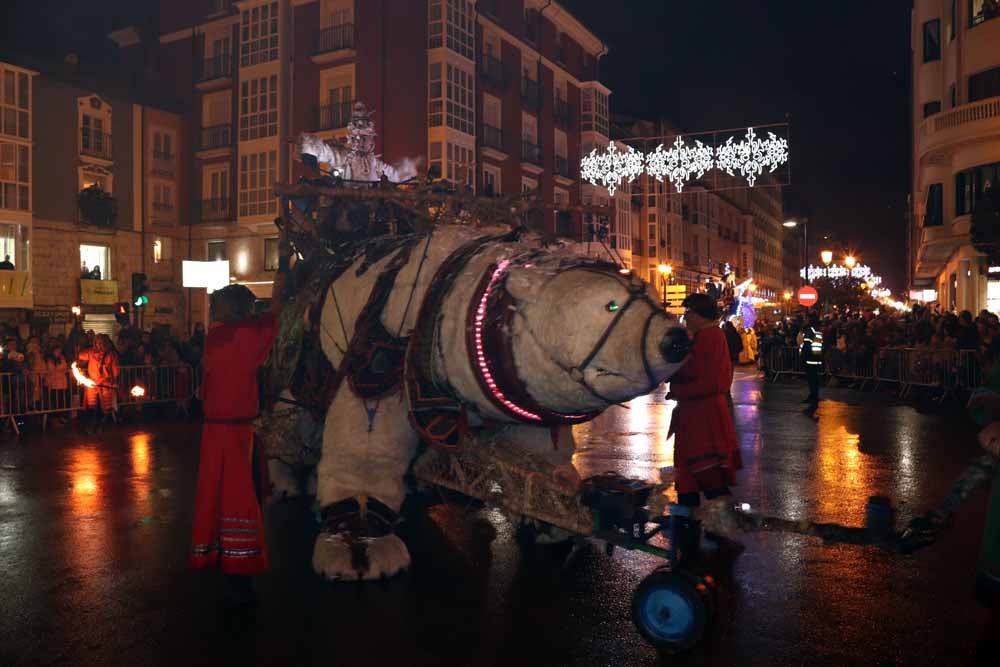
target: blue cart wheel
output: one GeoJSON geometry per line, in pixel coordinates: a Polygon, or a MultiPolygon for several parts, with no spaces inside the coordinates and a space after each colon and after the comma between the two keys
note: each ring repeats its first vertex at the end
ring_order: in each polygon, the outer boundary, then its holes
{"type": "Polygon", "coordinates": [[[701,639],[708,621],[709,612],[703,592],[699,591],[697,578],[690,574],[658,569],[643,580],[634,593],[632,604],[633,621],[643,638],[658,650],[669,653],[676,653],[689,650],[701,639]]]}

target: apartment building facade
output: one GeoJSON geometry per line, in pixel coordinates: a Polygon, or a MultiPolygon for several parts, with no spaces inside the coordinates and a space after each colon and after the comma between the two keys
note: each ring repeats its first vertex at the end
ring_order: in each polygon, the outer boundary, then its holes
{"type": "Polygon", "coordinates": [[[949,310],[1000,311],[1000,273],[991,273],[988,260],[972,246],[970,236],[972,213],[985,194],[1000,180],[1000,10],[989,0],[915,0],[911,21],[913,162],[912,169],[912,218],[908,225],[908,263],[910,287],[949,310]]]}
{"type": "MultiPolygon", "coordinates": [[[[483,194],[513,194],[536,190],[547,207],[545,231],[580,240],[584,234],[581,214],[560,212],[582,203],[578,174],[581,149],[608,142],[608,89],[597,80],[598,61],[608,48],[560,4],[543,0],[390,0],[378,3],[355,0],[212,0],[161,3],[157,45],[123,44],[123,62],[135,71],[152,69],[161,85],[185,107],[185,121],[193,127],[190,163],[192,259],[229,259],[233,278],[268,299],[278,256],[273,221],[278,212],[272,184],[297,179],[303,169],[294,159],[294,139],[306,131],[331,142],[343,140],[354,102],[360,101],[372,112],[378,135],[376,150],[390,164],[405,158],[418,159],[426,170],[483,194]]],[[[194,303],[195,319],[206,315],[207,299],[194,303]]]]}
{"type": "Polygon", "coordinates": [[[65,63],[54,65],[25,61],[0,64],[4,86],[4,118],[16,121],[4,129],[1,150],[4,199],[0,204],[2,254],[9,255],[15,270],[0,272],[0,320],[24,330],[62,332],[72,320],[71,307],[81,305],[86,328],[112,333],[117,302],[131,300],[131,273],[146,272],[156,297],[142,319],[146,327],[164,323],[179,331],[185,327],[185,306],[179,285],[179,220],[176,204],[182,194],[183,175],[177,150],[184,135],[180,115],[135,101],[112,79],[92,74],[71,55],[65,63]],[[81,192],[96,185],[106,205],[93,210],[79,204],[81,192]],[[93,275],[83,276],[83,265],[93,275]]]}

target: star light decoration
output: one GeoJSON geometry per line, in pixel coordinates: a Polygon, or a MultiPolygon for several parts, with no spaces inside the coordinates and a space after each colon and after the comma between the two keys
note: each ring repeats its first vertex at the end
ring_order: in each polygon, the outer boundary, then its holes
{"type": "Polygon", "coordinates": [[[788,143],[786,139],[777,137],[772,131],[766,140],[758,138],[752,127],[747,130],[746,139],[735,144],[732,136],[716,150],[716,165],[732,177],[736,170],[747,179],[751,188],[766,167],[771,173],[788,160],[788,143]]]}
{"type": "Polygon", "coordinates": [[[678,136],[671,149],[664,151],[662,143],[654,151],[646,156],[646,173],[662,183],[664,175],[674,186],[678,192],[682,192],[685,184],[691,177],[700,178],[714,166],[713,149],[696,140],[694,147],[686,146],[682,138],[678,136]]]}
{"type": "Polygon", "coordinates": [[[742,141],[736,142],[732,136],[721,146],[714,148],[696,140],[694,146],[687,145],[679,135],[671,147],[665,150],[662,144],[647,155],[628,146],[626,151],[619,151],[612,141],[604,152],[595,148],[581,160],[581,177],[593,185],[604,185],[612,198],[624,179],[630,183],[644,172],[662,182],[665,176],[680,193],[691,178],[701,178],[709,169],[718,168],[733,177],[738,171],[753,186],[766,168],[772,173],[789,159],[788,141],[769,131],[766,139],[759,137],[751,126],[742,141]]]}
{"type": "Polygon", "coordinates": [[[585,179],[594,185],[603,184],[608,190],[609,196],[613,196],[624,178],[630,183],[643,172],[643,165],[644,161],[642,153],[629,146],[625,152],[621,151],[611,142],[605,151],[601,152],[595,147],[590,154],[581,159],[581,177],[585,179]]]}

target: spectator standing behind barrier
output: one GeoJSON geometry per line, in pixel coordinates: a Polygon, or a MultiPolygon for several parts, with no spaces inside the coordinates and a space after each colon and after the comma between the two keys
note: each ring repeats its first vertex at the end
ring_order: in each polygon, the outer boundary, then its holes
{"type": "Polygon", "coordinates": [[[64,356],[62,348],[57,345],[52,347],[45,360],[46,373],[45,382],[48,392],[48,404],[50,409],[63,410],[70,408],[69,391],[69,367],[64,356]]]}
{"type": "Polygon", "coordinates": [[[807,404],[805,412],[810,415],[814,413],[818,407],[819,395],[819,378],[822,364],[823,344],[823,336],[819,329],[819,320],[815,313],[811,313],[808,324],[801,330],[802,340],[800,353],[805,365],[805,373],[809,388],[809,394],[802,402],[807,404]]]}

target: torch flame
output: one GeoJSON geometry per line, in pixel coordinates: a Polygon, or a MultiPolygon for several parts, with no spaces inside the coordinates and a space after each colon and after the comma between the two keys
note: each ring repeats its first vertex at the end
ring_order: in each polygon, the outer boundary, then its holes
{"type": "Polygon", "coordinates": [[[85,376],[77,366],[77,362],[72,362],[71,367],[72,373],[76,381],[81,385],[88,387],[94,387],[98,384],[93,380],[85,376]]]}
{"type": "Polygon", "coordinates": [[[130,392],[131,396],[137,398],[144,397],[146,393],[144,388],[140,385],[136,385],[131,388],[130,392]]]}

